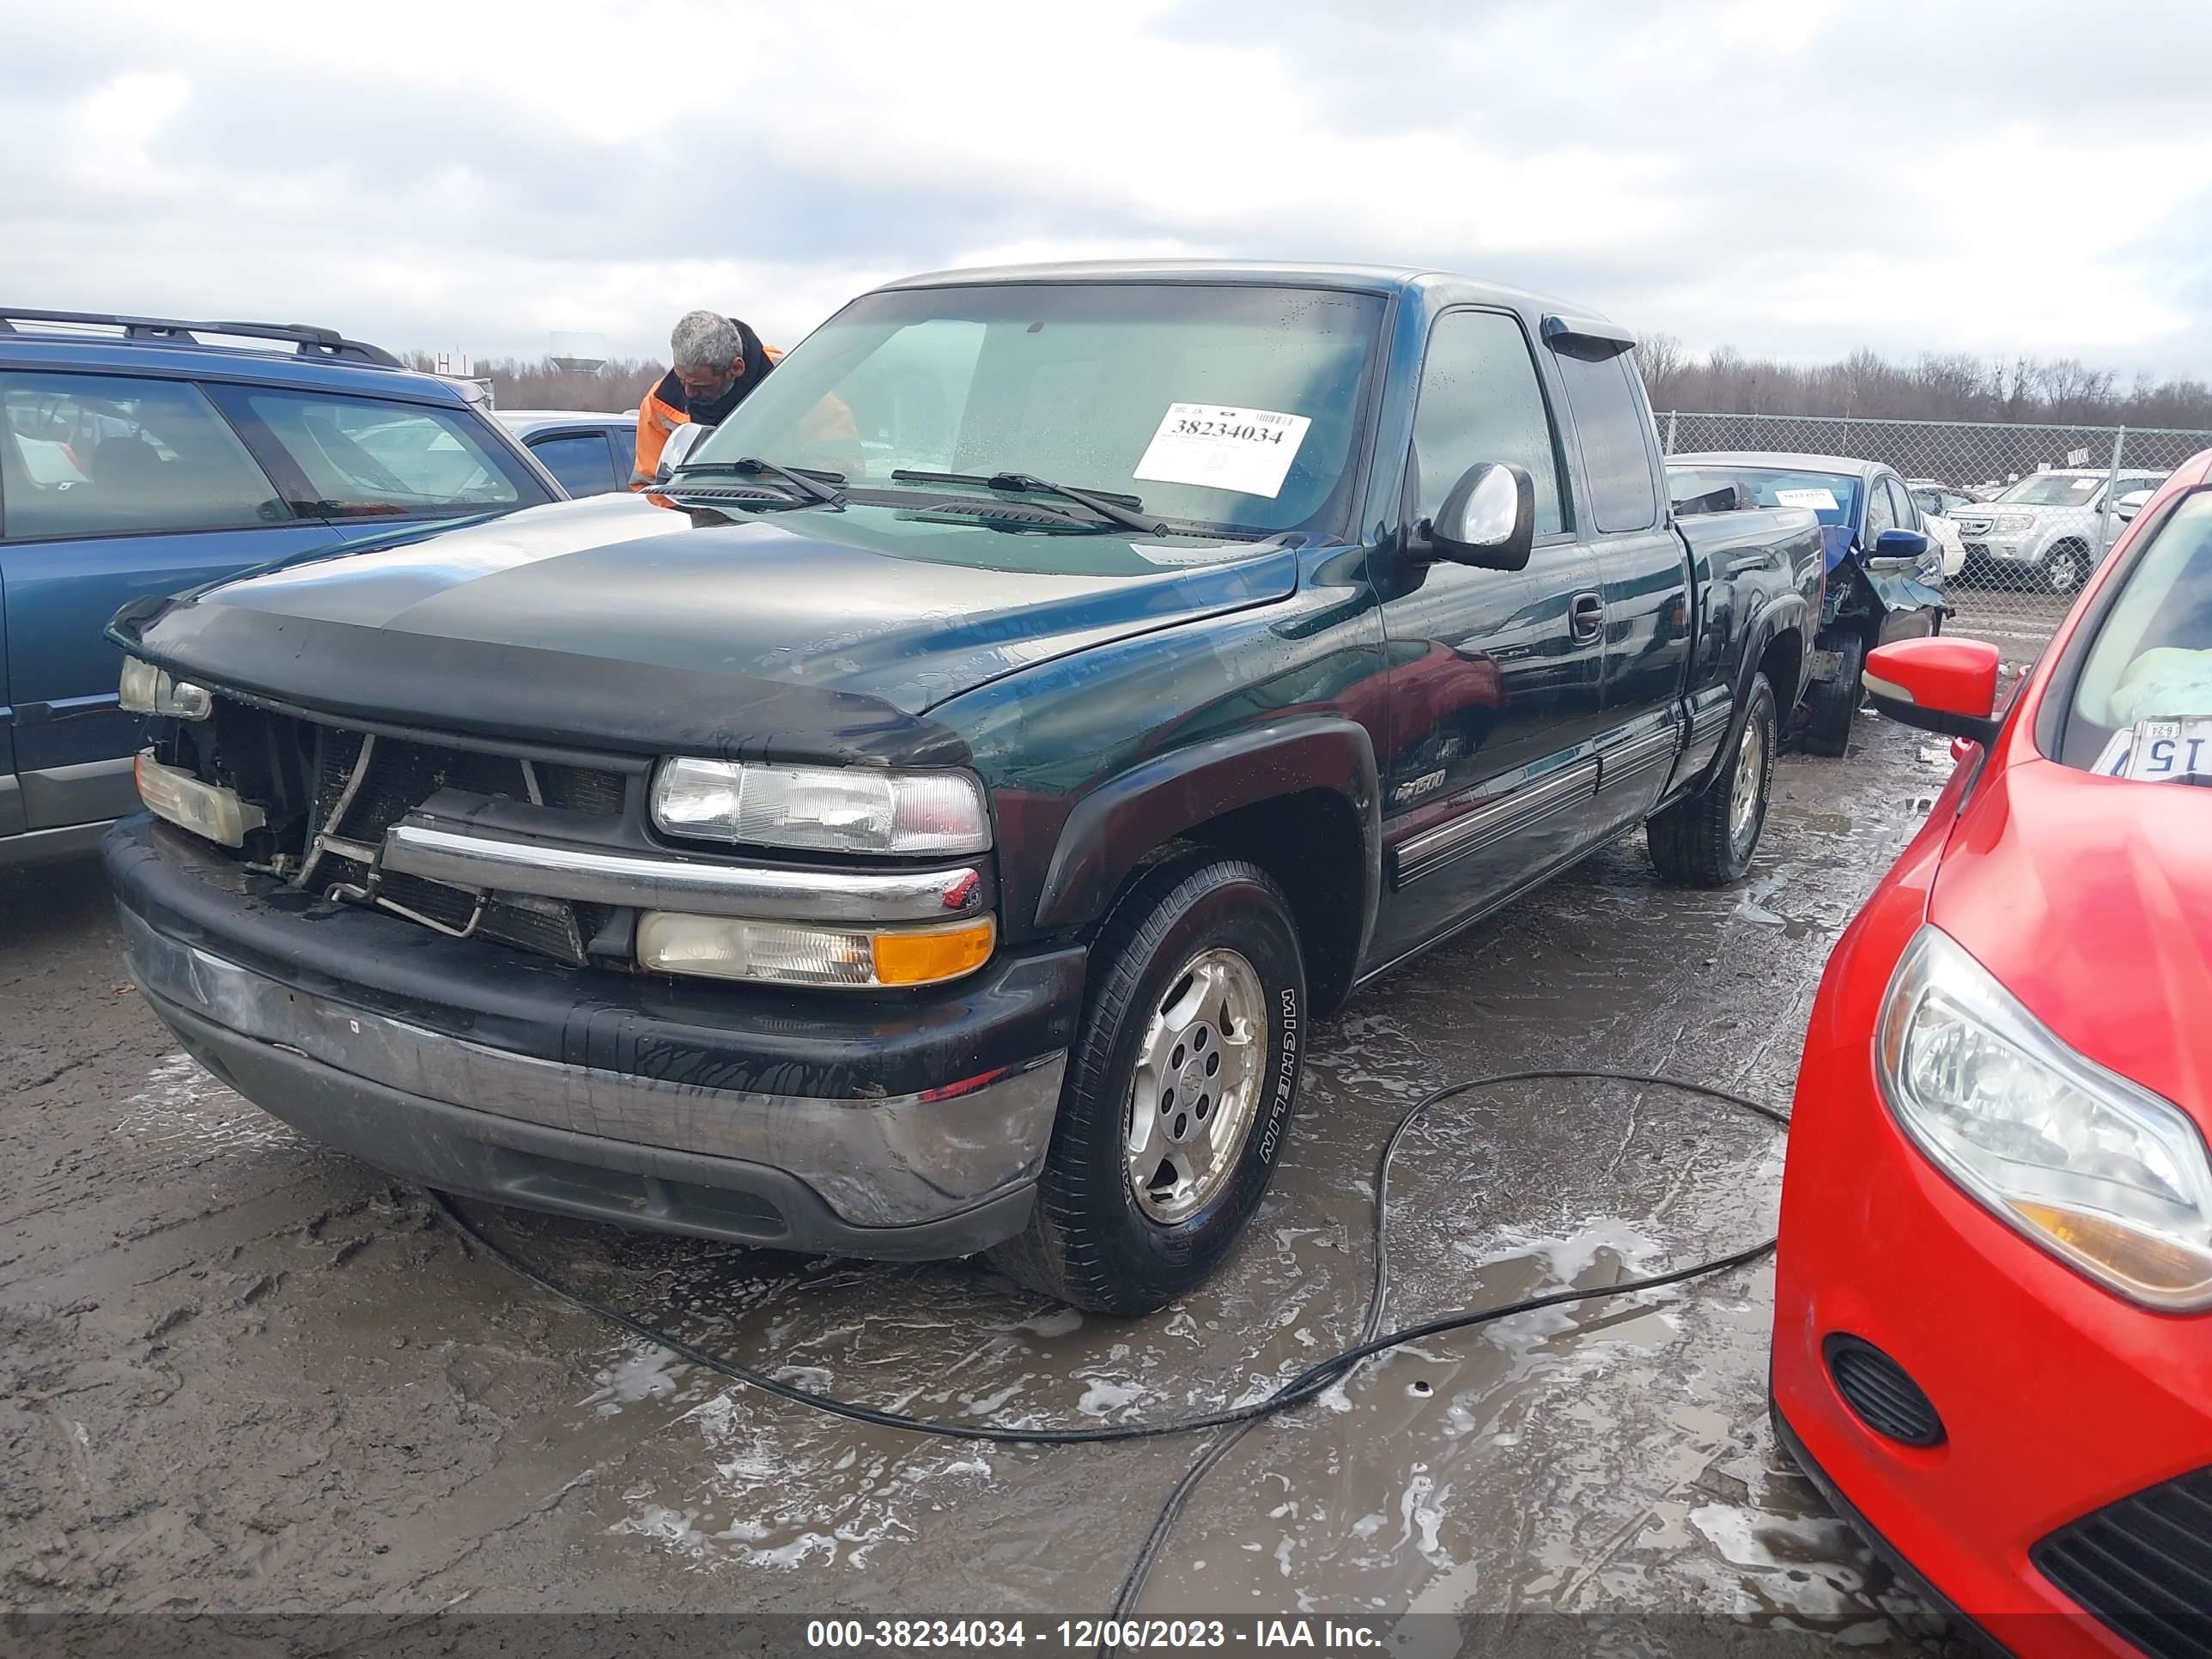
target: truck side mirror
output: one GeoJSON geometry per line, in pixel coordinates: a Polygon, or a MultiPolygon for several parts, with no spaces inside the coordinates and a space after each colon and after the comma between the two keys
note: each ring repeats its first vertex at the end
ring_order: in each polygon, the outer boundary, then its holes
{"type": "Polygon", "coordinates": [[[1469,468],[1449,492],[1434,518],[1422,522],[1417,532],[1430,556],[1474,567],[1518,572],[1527,566],[1534,541],[1534,479],[1525,468],[1510,463],[1480,463],[1469,468]]]}
{"type": "Polygon", "coordinates": [[[655,483],[665,483],[710,429],[690,421],[676,427],[665,441],[655,474],[655,483]]]}

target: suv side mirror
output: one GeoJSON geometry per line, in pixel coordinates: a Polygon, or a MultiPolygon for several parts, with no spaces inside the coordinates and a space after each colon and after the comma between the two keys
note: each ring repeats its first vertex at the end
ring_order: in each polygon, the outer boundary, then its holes
{"type": "Polygon", "coordinates": [[[1517,572],[1526,568],[1534,540],[1534,483],[1528,471],[1515,464],[1480,463],[1468,469],[1449,492],[1434,518],[1423,522],[1418,532],[1430,556],[1474,567],[1517,572]]]}
{"type": "Polygon", "coordinates": [[[1896,559],[1917,561],[1926,555],[1932,544],[1930,538],[1923,532],[1900,528],[1892,528],[1880,532],[1869,556],[1877,559],[1896,559]]]}
{"type": "Polygon", "coordinates": [[[1861,678],[1879,712],[1905,725],[1987,744],[1999,731],[1995,712],[1999,655],[1998,647],[1989,641],[1944,635],[1909,638],[1878,647],[1866,655],[1861,678]]]}
{"type": "Polygon", "coordinates": [[[2114,516],[2124,522],[2130,520],[2140,514],[2151,500],[2154,491],[2148,489],[2140,489],[2118,496],[2113,506],[2114,516]]]}

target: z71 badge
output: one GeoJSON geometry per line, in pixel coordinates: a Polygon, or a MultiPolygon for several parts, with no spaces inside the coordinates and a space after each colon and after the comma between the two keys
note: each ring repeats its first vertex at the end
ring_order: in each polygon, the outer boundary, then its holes
{"type": "Polygon", "coordinates": [[[1442,786],[1447,775],[1444,769],[1437,769],[1413,778],[1396,787],[1393,793],[1394,803],[1403,804],[1433,791],[1442,786]]]}

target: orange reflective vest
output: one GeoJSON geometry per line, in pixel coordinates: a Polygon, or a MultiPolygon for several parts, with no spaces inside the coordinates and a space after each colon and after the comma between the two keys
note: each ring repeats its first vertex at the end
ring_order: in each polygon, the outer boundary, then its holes
{"type": "MultiPolygon", "coordinates": [[[[662,452],[676,427],[698,418],[690,407],[681,381],[672,368],[641,401],[637,420],[635,464],[629,487],[641,490],[651,483],[658,469],[662,452]]],[[[744,324],[738,324],[748,346],[758,350],[763,366],[758,372],[742,374],[725,398],[717,401],[706,424],[716,424],[738,405],[783,355],[780,349],[761,345],[744,324]]],[[[754,351],[746,351],[749,372],[754,351]]]]}

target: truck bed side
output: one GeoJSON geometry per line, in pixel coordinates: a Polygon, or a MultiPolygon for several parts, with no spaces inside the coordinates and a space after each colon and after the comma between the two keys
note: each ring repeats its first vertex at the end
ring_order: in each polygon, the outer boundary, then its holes
{"type": "Polygon", "coordinates": [[[1688,558],[1692,611],[1692,642],[1684,690],[1690,738],[1674,775],[1677,789],[1701,779],[1721,747],[1753,671],[1766,666],[1778,706],[1785,716],[1802,694],[1820,610],[1823,556],[1820,525],[1812,511],[1789,507],[1680,516],[1674,520],[1688,558]]]}

